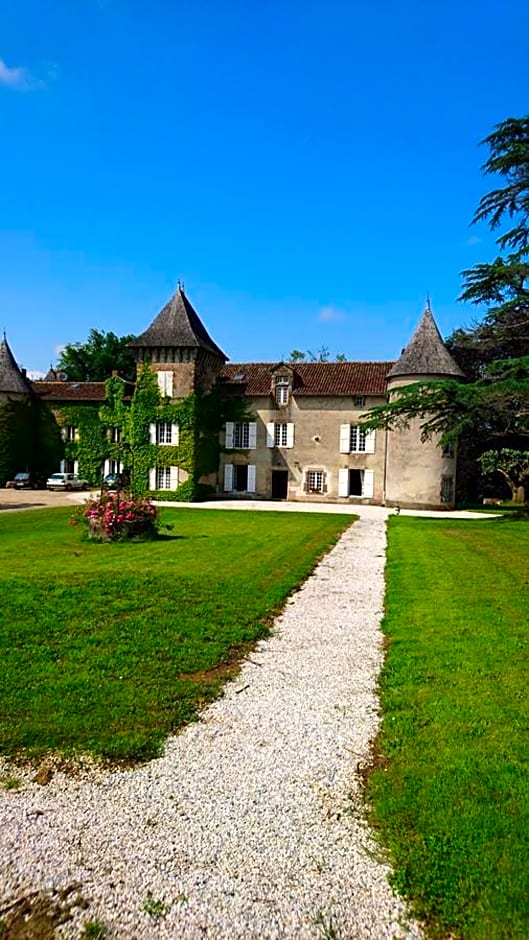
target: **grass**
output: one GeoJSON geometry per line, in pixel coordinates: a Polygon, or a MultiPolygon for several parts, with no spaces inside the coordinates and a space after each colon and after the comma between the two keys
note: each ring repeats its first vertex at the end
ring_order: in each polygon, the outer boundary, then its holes
{"type": "Polygon", "coordinates": [[[372,820],[394,864],[394,885],[413,902],[414,911],[428,922],[433,936],[454,936],[477,940],[529,937],[529,910],[527,875],[529,844],[528,706],[527,675],[529,576],[529,524],[512,519],[462,522],[397,518],[390,521],[385,631],[389,645],[381,685],[383,723],[378,745],[378,760],[367,784],[372,820]]]}
{"type": "Polygon", "coordinates": [[[287,595],[305,579],[316,562],[351,522],[351,516],[176,509],[163,511],[162,519],[174,525],[173,533],[153,543],[96,544],[80,541],[79,532],[67,525],[70,509],[54,509],[0,514],[0,657],[0,754],[37,756],[54,749],[67,754],[86,752],[116,760],[146,760],[158,754],[167,735],[195,718],[200,708],[218,694],[237,661],[255,640],[266,633],[271,616],[280,609],[287,595]]]}

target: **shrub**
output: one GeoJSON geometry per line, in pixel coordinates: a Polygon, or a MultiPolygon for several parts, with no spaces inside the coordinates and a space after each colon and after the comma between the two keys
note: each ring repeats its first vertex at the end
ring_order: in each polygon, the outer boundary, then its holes
{"type": "Polygon", "coordinates": [[[71,520],[72,525],[82,524],[86,527],[88,538],[100,541],[115,541],[131,539],[144,540],[157,538],[159,521],[158,511],[149,498],[139,498],[121,493],[107,492],[89,500],[77,510],[71,520]]]}

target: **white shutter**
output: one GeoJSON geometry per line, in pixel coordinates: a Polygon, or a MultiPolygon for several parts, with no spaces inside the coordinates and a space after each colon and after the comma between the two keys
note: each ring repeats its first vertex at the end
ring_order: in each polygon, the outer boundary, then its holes
{"type": "Polygon", "coordinates": [[[60,471],[61,473],[65,472],[66,461],[64,459],[60,461],[60,471]]]}
{"type": "Polygon", "coordinates": [[[151,490],[155,490],[156,488],[156,468],[151,468],[149,471],[149,489],[151,490]]]}
{"type": "Polygon", "coordinates": [[[255,493],[256,473],[256,469],[255,465],[248,465],[247,490],[248,493],[255,493]]]}
{"type": "Polygon", "coordinates": [[[375,452],[375,430],[366,430],[365,445],[365,452],[371,454],[375,452]]]}
{"type": "Polygon", "coordinates": [[[286,446],[290,448],[294,446],[294,424],[289,422],[287,425],[287,442],[286,446]]]}
{"type": "Polygon", "coordinates": [[[224,467],[224,492],[232,492],[233,488],[233,465],[227,463],[224,467]]]}
{"type": "Polygon", "coordinates": [[[233,449],[234,426],[234,422],[226,422],[226,432],[225,449],[233,449]]]}
{"type": "Polygon", "coordinates": [[[340,426],[340,440],[339,447],[340,453],[350,453],[350,424],[344,424],[340,426]]]}
{"type": "Polygon", "coordinates": [[[110,460],[105,458],[103,472],[104,476],[108,475],[110,472],[110,460]]]}
{"type": "Polygon", "coordinates": [[[275,447],[274,446],[275,435],[274,437],[275,427],[274,422],[266,423],[266,436],[267,434],[266,446],[269,448],[275,447]]]}
{"type": "Polygon", "coordinates": [[[338,495],[341,497],[347,497],[349,494],[349,470],[346,468],[342,469],[339,469],[338,476],[338,495]]]}
{"type": "Polygon", "coordinates": [[[156,443],[156,424],[152,422],[149,426],[149,437],[151,445],[156,443]]]}
{"type": "Polygon", "coordinates": [[[73,466],[73,470],[74,474],[78,474],[79,469],[79,465],[78,460],[74,460],[73,466]]]}
{"type": "Polygon", "coordinates": [[[179,483],[179,468],[176,466],[172,466],[168,469],[170,469],[170,489],[175,491],[178,487],[179,483]]]}
{"type": "Polygon", "coordinates": [[[362,491],[362,496],[366,498],[373,498],[374,490],[374,471],[370,470],[363,470],[362,491]]]}
{"type": "Polygon", "coordinates": [[[171,426],[171,440],[173,446],[179,446],[179,426],[173,423],[171,426]]]}
{"type": "Polygon", "coordinates": [[[159,371],[156,373],[159,390],[162,396],[172,397],[173,391],[173,373],[170,371],[159,371]]]}
{"type": "Polygon", "coordinates": [[[257,427],[256,422],[249,422],[249,449],[256,449],[256,429],[257,427]]]}

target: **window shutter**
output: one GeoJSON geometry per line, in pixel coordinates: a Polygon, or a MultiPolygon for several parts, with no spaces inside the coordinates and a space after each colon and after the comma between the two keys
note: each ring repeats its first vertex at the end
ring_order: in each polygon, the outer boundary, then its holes
{"type": "Polygon", "coordinates": [[[173,423],[171,426],[172,438],[171,438],[173,446],[179,446],[179,426],[173,423]]]}
{"type": "Polygon", "coordinates": [[[156,424],[152,422],[149,426],[149,435],[151,445],[156,443],[156,424]]]}
{"type": "Polygon", "coordinates": [[[64,459],[60,461],[60,471],[61,473],[66,472],[65,469],[66,462],[64,459]]]}
{"type": "Polygon", "coordinates": [[[290,448],[294,446],[294,424],[289,422],[287,425],[287,442],[286,446],[290,448]]]}
{"type": "Polygon", "coordinates": [[[107,459],[104,461],[103,474],[105,476],[110,473],[110,461],[111,460],[107,459]]]}
{"type": "Polygon", "coordinates": [[[365,445],[365,452],[371,454],[375,452],[375,430],[366,430],[365,445]]]}
{"type": "Polygon", "coordinates": [[[156,488],[156,468],[151,468],[149,471],[149,489],[151,490],[155,490],[156,488]]]}
{"type": "Polygon", "coordinates": [[[170,370],[165,373],[165,394],[171,398],[173,394],[173,374],[170,370]]]}
{"type": "Polygon", "coordinates": [[[73,470],[74,474],[78,474],[79,470],[79,465],[78,460],[74,460],[73,466],[73,470]]]}
{"type": "Polygon", "coordinates": [[[350,453],[350,424],[342,424],[340,427],[340,440],[339,447],[340,453],[350,453]]]}
{"type": "Polygon", "coordinates": [[[256,473],[256,469],[255,465],[248,465],[247,490],[248,493],[255,493],[256,473]]]}
{"type": "Polygon", "coordinates": [[[256,449],[256,431],[257,427],[256,422],[249,422],[249,449],[256,449]]]}
{"type": "Polygon", "coordinates": [[[226,436],[225,445],[226,449],[233,449],[234,427],[234,422],[226,422],[226,436]]]}
{"type": "Polygon", "coordinates": [[[273,448],[275,439],[274,434],[274,430],[275,430],[273,422],[266,424],[266,436],[267,434],[266,446],[269,448],[273,448]]]}
{"type": "Polygon", "coordinates": [[[232,492],[233,488],[233,465],[229,464],[225,464],[224,469],[224,492],[232,492]]]}
{"type": "Polygon", "coordinates": [[[170,466],[170,489],[175,491],[178,487],[179,483],[179,470],[178,466],[170,466]]]}
{"type": "Polygon", "coordinates": [[[366,498],[373,498],[374,492],[374,471],[370,470],[363,470],[362,492],[362,496],[366,498]]]}
{"type": "Polygon", "coordinates": [[[347,497],[349,494],[349,471],[346,467],[345,469],[339,469],[338,478],[338,493],[339,497],[347,497]]]}

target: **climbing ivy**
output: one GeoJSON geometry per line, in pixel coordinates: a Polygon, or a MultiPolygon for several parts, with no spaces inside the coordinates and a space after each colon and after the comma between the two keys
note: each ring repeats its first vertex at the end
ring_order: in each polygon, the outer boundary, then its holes
{"type": "Polygon", "coordinates": [[[0,486],[2,486],[18,472],[29,471],[37,478],[45,478],[57,468],[62,451],[62,445],[59,432],[52,414],[46,404],[35,397],[30,396],[17,401],[10,401],[0,404],[0,486]]]}

